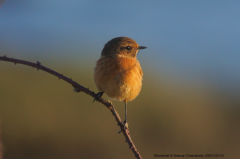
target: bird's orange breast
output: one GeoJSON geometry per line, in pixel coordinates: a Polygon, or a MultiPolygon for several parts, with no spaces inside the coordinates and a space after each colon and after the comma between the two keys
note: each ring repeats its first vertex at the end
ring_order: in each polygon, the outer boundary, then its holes
{"type": "Polygon", "coordinates": [[[99,91],[101,91],[107,94],[110,98],[120,100],[120,101],[125,100],[130,101],[137,97],[140,92],[142,85],[142,78],[143,74],[139,61],[135,58],[123,58],[125,57],[111,58],[101,57],[97,62],[95,69],[94,75],[94,79],[97,87],[99,91]]]}

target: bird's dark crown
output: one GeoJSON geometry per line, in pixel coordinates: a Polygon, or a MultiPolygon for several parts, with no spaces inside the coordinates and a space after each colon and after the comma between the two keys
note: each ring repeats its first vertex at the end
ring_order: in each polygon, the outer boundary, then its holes
{"type": "Polygon", "coordinates": [[[136,41],[130,38],[126,37],[116,37],[107,42],[104,47],[102,51],[101,56],[108,57],[119,57],[121,56],[131,58],[135,58],[139,49],[147,48],[145,47],[140,47],[136,42],[136,41]]]}

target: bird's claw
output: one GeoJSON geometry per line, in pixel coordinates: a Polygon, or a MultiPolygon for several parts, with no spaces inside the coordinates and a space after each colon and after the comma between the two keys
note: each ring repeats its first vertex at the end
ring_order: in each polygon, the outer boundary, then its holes
{"type": "Polygon", "coordinates": [[[99,92],[96,94],[97,96],[98,97],[94,98],[93,102],[96,101],[98,101],[100,99],[104,92],[99,92]]]}
{"type": "Polygon", "coordinates": [[[128,129],[128,124],[126,120],[123,122],[123,124],[125,129],[128,129]]]}
{"type": "MultiPolygon", "coordinates": [[[[122,125],[124,126],[124,130],[129,129],[128,128],[128,124],[126,120],[125,121],[118,124],[119,125],[123,124],[122,125]]],[[[122,128],[118,133],[121,133],[123,130],[122,128]]]]}
{"type": "Polygon", "coordinates": [[[79,93],[80,92],[79,88],[74,88],[73,91],[79,93]]]}

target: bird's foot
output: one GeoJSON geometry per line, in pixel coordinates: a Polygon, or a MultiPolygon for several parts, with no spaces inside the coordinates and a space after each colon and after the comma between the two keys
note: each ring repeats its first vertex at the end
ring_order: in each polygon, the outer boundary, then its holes
{"type": "Polygon", "coordinates": [[[123,122],[123,124],[125,129],[128,129],[128,124],[126,120],[123,122]]]}
{"type": "Polygon", "coordinates": [[[74,88],[73,91],[79,93],[80,92],[79,88],[74,88]]]}
{"type": "MultiPolygon", "coordinates": [[[[120,124],[123,124],[124,128],[124,130],[129,129],[128,128],[128,124],[126,120],[120,124]]],[[[118,133],[121,133],[123,130],[122,128],[118,133]]],[[[118,125],[120,125],[119,123],[118,125]]]]}
{"type": "Polygon", "coordinates": [[[92,101],[95,102],[93,101],[98,101],[100,99],[104,92],[98,92],[96,95],[98,96],[92,101]]]}

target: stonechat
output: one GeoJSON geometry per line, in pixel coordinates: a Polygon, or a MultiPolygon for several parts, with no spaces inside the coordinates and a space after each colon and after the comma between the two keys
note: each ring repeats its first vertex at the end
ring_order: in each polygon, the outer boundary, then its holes
{"type": "Polygon", "coordinates": [[[127,102],[132,100],[136,98],[139,94],[142,86],[142,80],[143,72],[140,65],[139,61],[137,59],[137,55],[138,51],[142,49],[148,48],[144,46],[139,46],[133,39],[126,37],[116,37],[106,43],[101,53],[100,59],[96,62],[96,66],[94,70],[94,80],[97,87],[99,91],[97,100],[105,93],[112,99],[116,99],[120,101],[124,101],[125,105],[125,119],[124,124],[126,127],[127,119],[127,102]]]}

